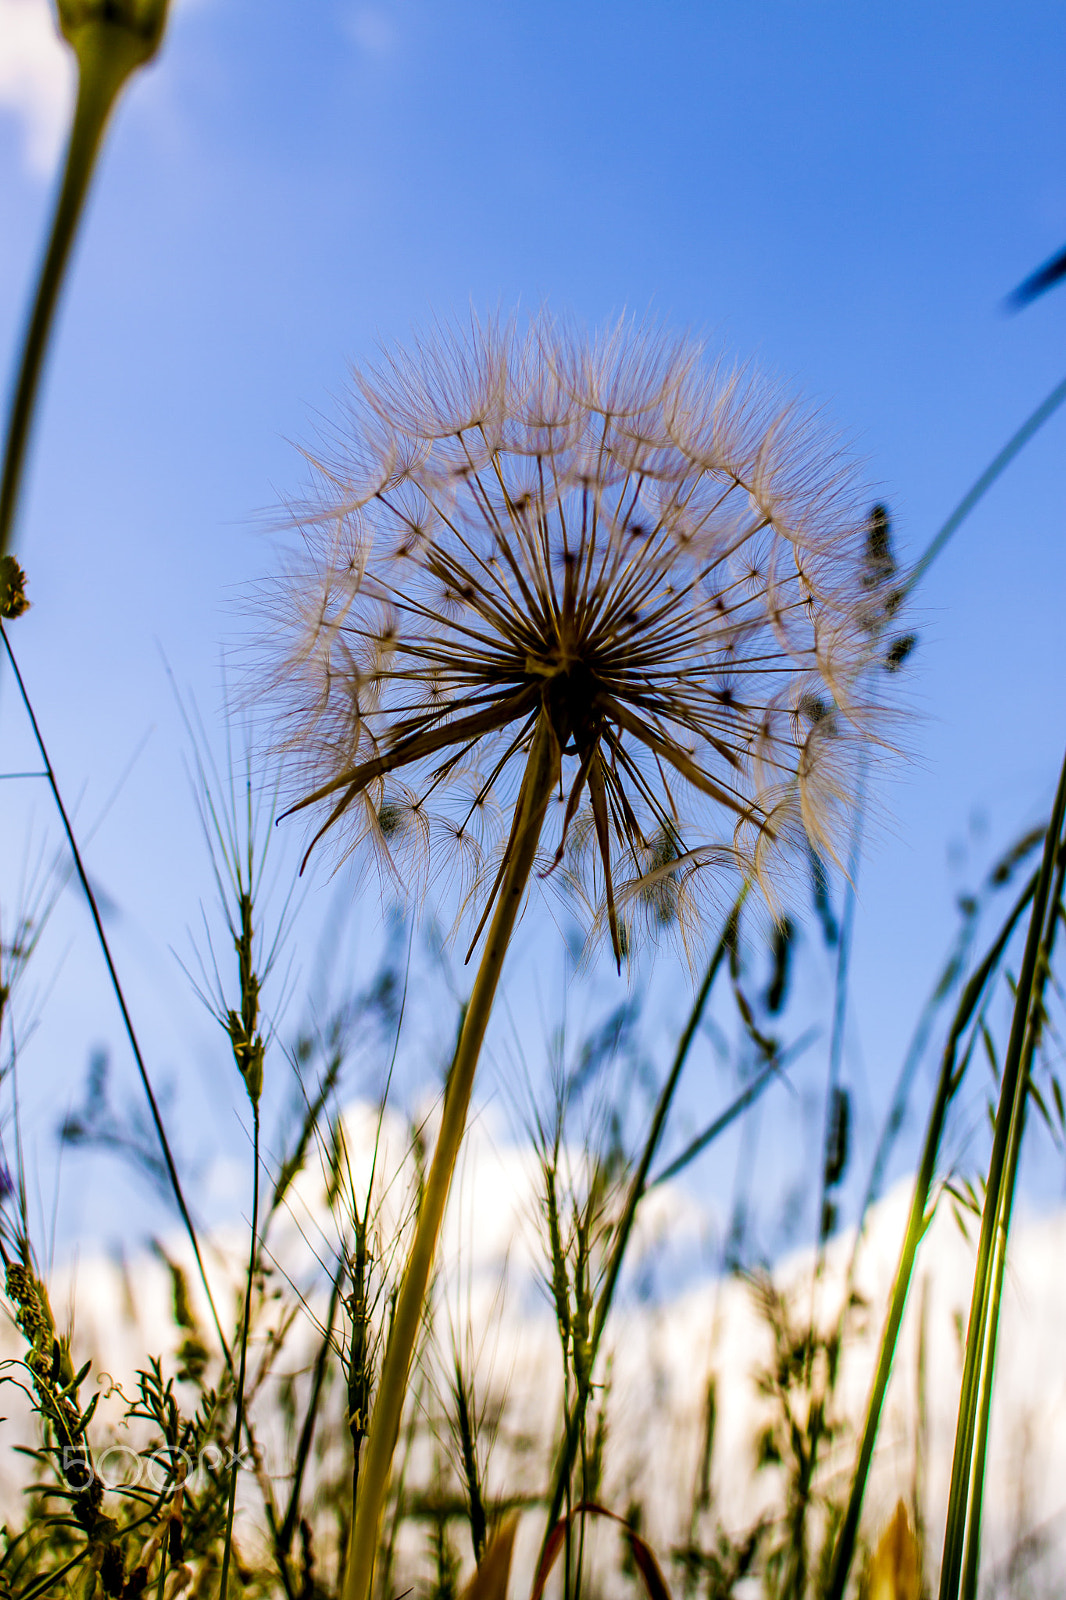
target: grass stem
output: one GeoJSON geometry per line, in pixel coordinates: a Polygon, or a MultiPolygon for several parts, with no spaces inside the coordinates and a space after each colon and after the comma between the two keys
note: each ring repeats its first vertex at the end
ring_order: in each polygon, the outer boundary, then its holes
{"type": "Polygon", "coordinates": [[[981,1395],[987,1340],[990,1354],[994,1350],[995,1326],[989,1324],[994,1258],[1000,1230],[1005,1233],[1010,1219],[1003,1211],[1004,1202],[1013,1185],[1009,1156],[1016,1162],[1028,1085],[1029,1037],[1038,1020],[1047,965],[1047,955],[1058,902],[1051,899],[1052,881],[1066,813],[1066,762],[1064,758],[1034,896],[1025,950],[1018,982],[1010,1036],[1002,1070],[1000,1096],[988,1173],[967,1335],[940,1584],[940,1600],[952,1600],[957,1595],[967,1534],[973,1477],[975,1439],[980,1415],[990,1402],[991,1367],[988,1372],[983,1401],[981,1395]]]}
{"type": "Polygon", "coordinates": [[[932,539],[923,554],[908,575],[901,598],[910,593],[965,519],[1032,437],[1066,400],[1066,379],[1063,379],[1030,415],[983,471],[932,539]]]}
{"type": "Polygon", "coordinates": [[[27,714],[68,844],[78,879],[85,896],[145,1094],[176,1204],[190,1242],[226,1363],[232,1368],[232,1359],[213,1298],[193,1221],[187,1205],[159,1107],[129,1011],[101,918],[97,901],[88,878],[77,842],[27,690],[5,629],[0,623],[0,636],[27,714]]]}
{"type": "Polygon", "coordinates": [[[546,1530],[539,1557],[543,1562],[551,1534],[557,1523],[566,1496],[592,1384],[592,1373],[628,1244],[638,1206],[649,1184],[649,1173],[687,1057],[720,966],[735,939],[740,914],[752,883],[746,880],[730,912],[709,963],[685,1027],[679,1039],[671,1069],[660,1093],[641,1157],[630,1182],[625,1206],[614,1235],[611,1254],[597,1302],[584,1376],[566,1416],[565,1430],[554,1473],[546,1530]]]}
{"type": "Polygon", "coordinates": [[[260,1122],[258,1102],[253,1099],[253,1190],[250,1250],[241,1331],[235,1403],[235,1415],[226,1526],[219,1589],[219,1600],[226,1600],[232,1544],[232,1536],[242,1433],[244,1425],[244,1394],[252,1296],[258,1256],[259,1146],[260,1122]]]}
{"type": "Polygon", "coordinates": [[[1027,1008],[1026,1032],[1016,1094],[1011,1109],[1002,1187],[995,1224],[993,1262],[985,1297],[984,1320],[986,1348],[982,1362],[973,1451],[970,1502],[965,1539],[965,1562],[962,1586],[963,1600],[975,1600],[979,1570],[981,1521],[985,1465],[995,1367],[995,1354],[1013,1200],[1026,1119],[1032,1064],[1044,1021],[1043,995],[1050,968],[1066,874],[1066,853],[1060,848],[1054,883],[1044,923],[1045,930],[1037,957],[1032,995],[1027,1008]]]}
{"type": "Polygon", "coordinates": [[[1037,874],[1033,875],[1019,896],[981,964],[971,976],[963,992],[945,1044],[936,1091],[926,1129],[925,1140],[880,1347],[847,1506],[835,1546],[826,1600],[842,1600],[854,1557],[862,1505],[918,1248],[928,1223],[927,1209],[948,1108],[959,1086],[962,1071],[957,1064],[957,1049],[1022,915],[1037,889],[1037,874]]]}

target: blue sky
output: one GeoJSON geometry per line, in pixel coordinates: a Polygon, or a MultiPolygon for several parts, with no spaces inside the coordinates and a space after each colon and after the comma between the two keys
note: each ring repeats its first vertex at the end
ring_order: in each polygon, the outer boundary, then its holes
{"type": "MultiPolygon", "coordinates": [[[[88,848],[93,873],[113,905],[112,934],[159,1077],[181,1085],[177,1115],[188,1149],[242,1149],[224,1057],[173,959],[209,890],[181,759],[186,743],[160,654],[211,722],[219,711],[219,648],[241,630],[239,594],[274,561],[265,523],[304,479],[298,451],[343,391],[348,364],[433,317],[546,303],[596,325],[626,310],[698,332],[819,404],[864,462],[872,493],[890,505],[902,554],[916,555],[991,456],[1066,370],[1066,289],[1008,318],[1003,295],[1066,241],[1066,14],[1049,4],[720,3],[533,5],[188,0],[177,8],[159,62],[134,83],[113,125],[60,318],[16,541],[35,603],[14,637],[61,779],[87,830],[121,784],[88,848]]],[[[953,896],[1049,803],[1066,733],[1064,411],[1035,440],[933,567],[913,606],[920,644],[906,679],[911,759],[881,798],[874,846],[862,867],[849,1056],[875,1109],[954,925],[953,896]]],[[[44,0],[4,0],[0,8],[0,362],[9,373],[53,188],[46,150],[66,83],[59,45],[19,43],[44,0]]],[[[126,1062],[81,910],[71,899],[38,982],[48,1008],[25,1057],[25,1120],[45,1161],[57,1107],[76,1094],[89,1044],[113,1041],[116,1074],[126,1062]]],[[[0,793],[7,842],[52,828],[44,792],[8,781],[0,793]]],[[[0,685],[4,769],[34,765],[7,676],[0,685]]]]}

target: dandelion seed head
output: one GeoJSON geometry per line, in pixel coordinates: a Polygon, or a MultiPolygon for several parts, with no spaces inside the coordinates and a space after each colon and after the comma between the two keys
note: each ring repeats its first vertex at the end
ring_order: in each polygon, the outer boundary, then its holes
{"type": "Polygon", "coordinates": [[[346,854],[366,843],[394,883],[421,894],[432,884],[475,918],[494,892],[535,727],[549,724],[557,756],[558,794],[541,839],[540,875],[567,888],[609,927],[617,955],[643,930],[657,937],[668,925],[691,944],[706,910],[752,873],[770,899],[791,855],[809,844],[833,856],[854,804],[860,751],[879,735],[867,681],[893,567],[883,533],[859,513],[849,465],[818,422],[770,392],[747,371],[706,364],[696,343],[623,323],[590,338],[540,315],[527,326],[497,321],[443,332],[357,376],[338,444],[314,459],[315,495],[298,512],[301,551],[270,591],[267,666],[296,805],[317,807],[320,827],[346,854]]]}

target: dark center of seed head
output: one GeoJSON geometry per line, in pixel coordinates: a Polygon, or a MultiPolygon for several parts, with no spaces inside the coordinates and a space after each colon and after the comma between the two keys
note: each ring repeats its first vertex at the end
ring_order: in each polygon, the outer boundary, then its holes
{"type": "Polygon", "coordinates": [[[560,668],[548,681],[545,692],[545,704],[561,748],[566,753],[571,753],[586,744],[593,731],[597,719],[596,702],[599,686],[597,677],[584,661],[574,660],[560,668]]]}

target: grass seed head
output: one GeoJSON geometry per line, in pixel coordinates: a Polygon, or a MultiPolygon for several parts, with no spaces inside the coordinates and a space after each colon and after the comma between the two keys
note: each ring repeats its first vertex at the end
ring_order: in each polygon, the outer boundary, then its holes
{"type": "Polygon", "coordinates": [[[31,603],[26,594],[27,579],[24,571],[14,556],[6,555],[0,557],[0,619],[13,620],[24,614],[29,608],[31,603]]]}
{"type": "Polygon", "coordinates": [[[623,323],[592,339],[539,316],[527,326],[476,323],[387,356],[378,371],[358,373],[342,438],[313,459],[316,492],[298,515],[303,551],[268,592],[270,682],[278,702],[297,808],[312,807],[344,852],[366,847],[403,889],[424,895],[430,874],[451,880],[457,906],[484,921],[508,848],[525,758],[542,719],[551,729],[559,782],[542,841],[541,873],[564,881],[608,927],[618,960],[635,932],[673,927],[689,939],[708,893],[717,905],[738,876],[754,875],[772,900],[779,871],[800,846],[832,855],[854,802],[859,752],[875,729],[864,677],[876,650],[870,587],[892,577],[882,542],[871,549],[846,466],[819,426],[747,375],[704,364],[697,345],[623,323]]]}

